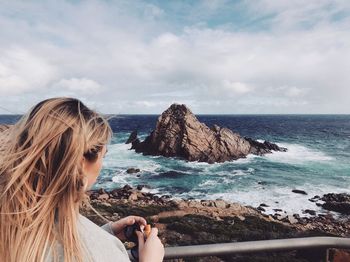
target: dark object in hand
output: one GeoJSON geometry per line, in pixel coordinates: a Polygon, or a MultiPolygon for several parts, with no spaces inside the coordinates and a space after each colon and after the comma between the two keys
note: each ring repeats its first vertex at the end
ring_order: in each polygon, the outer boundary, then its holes
{"type": "Polygon", "coordinates": [[[131,253],[135,260],[138,261],[139,256],[138,255],[138,238],[136,232],[137,231],[141,231],[140,225],[136,223],[135,224],[128,226],[124,228],[124,234],[127,240],[128,241],[133,242],[137,245],[131,249],[131,253]]]}

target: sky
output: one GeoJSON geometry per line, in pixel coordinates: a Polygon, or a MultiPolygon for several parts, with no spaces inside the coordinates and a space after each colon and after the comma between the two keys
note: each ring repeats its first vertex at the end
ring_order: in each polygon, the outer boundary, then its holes
{"type": "Polygon", "coordinates": [[[0,0],[0,114],[14,113],[21,114],[26,112],[37,103],[46,98],[62,96],[76,97],[92,108],[102,113],[123,114],[159,114],[174,103],[186,104],[195,114],[350,114],[350,0],[266,0],[148,1],[108,0],[92,1],[34,1],[0,0]]]}

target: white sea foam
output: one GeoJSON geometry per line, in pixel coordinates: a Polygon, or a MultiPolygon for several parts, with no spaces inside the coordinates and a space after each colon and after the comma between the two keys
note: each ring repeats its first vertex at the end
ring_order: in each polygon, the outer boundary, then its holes
{"type": "Polygon", "coordinates": [[[203,182],[198,185],[200,188],[203,187],[210,187],[214,186],[218,184],[217,180],[207,180],[203,182]]]}
{"type": "MultiPolygon", "coordinates": [[[[350,189],[335,187],[328,187],[326,188],[321,186],[317,187],[311,184],[306,184],[302,187],[298,188],[306,191],[309,195],[296,194],[291,191],[295,188],[289,187],[274,187],[266,188],[259,185],[248,190],[233,189],[231,192],[208,194],[205,198],[214,200],[220,198],[229,201],[241,203],[241,204],[256,207],[263,203],[270,207],[264,207],[266,214],[273,214],[276,212],[272,209],[281,209],[288,214],[294,214],[296,213],[302,216],[310,216],[301,212],[306,209],[314,210],[318,213],[324,213],[325,211],[314,203],[308,200],[309,199],[316,195],[322,196],[322,195],[330,192],[339,193],[350,193],[350,189]]],[[[198,192],[193,194],[189,193],[188,197],[194,197],[198,196],[198,192]]],[[[207,185],[211,185],[209,181],[207,185]]]]}
{"type": "MultiPolygon", "coordinates": [[[[158,156],[144,156],[129,149],[130,145],[119,143],[110,145],[108,149],[109,151],[105,159],[104,168],[117,170],[112,179],[113,182],[119,184],[133,184],[138,181],[135,175],[126,173],[127,168],[131,167],[140,168],[142,173],[148,172],[152,174],[156,174],[167,169],[172,170],[181,170],[188,169],[189,174],[194,170],[205,176],[205,180],[200,183],[192,191],[182,194],[174,194],[175,197],[184,197],[205,198],[214,199],[219,198],[257,207],[263,202],[271,207],[265,208],[267,213],[273,213],[273,209],[279,208],[291,213],[300,213],[304,209],[311,209],[321,213],[322,210],[313,203],[307,200],[315,195],[320,195],[331,192],[350,192],[346,188],[327,186],[315,186],[310,183],[297,188],[308,192],[308,196],[292,193],[291,190],[295,188],[286,186],[282,187],[278,187],[271,185],[261,185],[257,184],[243,189],[241,186],[232,184],[240,180],[249,179],[248,175],[255,174],[256,170],[248,165],[251,163],[255,165],[256,160],[264,158],[270,161],[294,164],[305,164],[305,162],[326,162],[334,159],[323,152],[301,145],[295,144],[279,144],[279,146],[288,147],[288,152],[275,152],[261,157],[250,154],[247,158],[221,163],[210,164],[202,162],[189,162],[177,159],[164,159],[158,156]],[[204,189],[210,192],[220,185],[232,185],[233,189],[229,192],[212,194],[195,189],[204,189]],[[245,168],[241,168],[242,163],[245,168]]],[[[157,194],[161,192],[157,188],[149,189],[145,188],[144,191],[157,194]]],[[[162,195],[168,192],[161,191],[162,195]]]]}
{"type": "Polygon", "coordinates": [[[105,168],[125,168],[125,172],[127,168],[133,167],[141,169],[141,172],[153,172],[162,166],[156,162],[157,159],[146,157],[140,154],[134,152],[134,150],[129,150],[130,145],[118,143],[119,144],[113,144],[108,147],[108,152],[105,158],[103,166],[105,168]]]}
{"type": "Polygon", "coordinates": [[[126,176],[126,175],[122,173],[119,173],[117,174],[112,177],[112,181],[115,183],[120,184],[127,184],[129,183],[128,176],[126,176]]]}
{"type": "Polygon", "coordinates": [[[330,156],[326,155],[324,152],[318,151],[314,149],[309,148],[302,145],[294,144],[279,144],[277,145],[281,147],[285,147],[289,150],[286,152],[274,152],[271,154],[267,154],[263,157],[271,161],[276,162],[280,162],[284,163],[295,164],[309,162],[324,162],[333,160],[334,159],[330,156]]]}

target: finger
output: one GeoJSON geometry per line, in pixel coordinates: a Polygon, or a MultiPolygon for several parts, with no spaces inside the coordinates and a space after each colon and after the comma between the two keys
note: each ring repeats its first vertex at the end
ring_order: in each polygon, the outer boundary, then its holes
{"type": "Polygon", "coordinates": [[[133,217],[128,217],[126,221],[126,224],[129,225],[133,225],[135,222],[135,218],[133,217]]]}
{"type": "Polygon", "coordinates": [[[143,232],[145,227],[144,225],[140,225],[141,232],[143,232]]]}
{"type": "Polygon", "coordinates": [[[136,222],[142,225],[147,225],[147,221],[142,217],[136,216],[132,216],[135,220],[136,222]]]}
{"type": "Polygon", "coordinates": [[[142,249],[143,249],[144,245],[144,236],[142,232],[138,231],[136,231],[137,236],[138,238],[139,252],[139,254],[142,249]]]}
{"type": "Polygon", "coordinates": [[[157,236],[158,234],[158,228],[154,227],[151,229],[150,235],[148,236],[157,236]]]}

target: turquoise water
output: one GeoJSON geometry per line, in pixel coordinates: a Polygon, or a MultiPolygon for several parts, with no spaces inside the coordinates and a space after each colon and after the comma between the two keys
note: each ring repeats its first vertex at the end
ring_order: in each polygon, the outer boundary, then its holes
{"type": "MultiPolygon", "coordinates": [[[[267,140],[288,148],[288,153],[278,152],[264,156],[249,156],[244,159],[217,164],[210,164],[194,162],[188,162],[180,159],[149,156],[144,156],[128,149],[131,147],[125,143],[131,131],[137,129],[141,138],[145,138],[155,126],[157,116],[151,115],[125,115],[109,120],[115,133],[104,162],[102,173],[93,188],[96,189],[101,187],[110,189],[128,184],[134,186],[143,184],[148,186],[144,190],[162,195],[169,194],[178,198],[213,199],[221,198],[256,207],[263,203],[270,206],[267,210],[268,214],[275,208],[280,208],[288,212],[301,214],[303,209],[312,209],[318,212],[324,212],[308,199],[314,196],[332,192],[350,192],[350,115],[345,115],[241,115],[229,115],[219,116],[215,115],[199,116],[199,120],[210,126],[216,124],[230,128],[244,136],[248,136],[260,140],[267,140]],[[137,174],[127,174],[126,170],[131,167],[139,168],[141,172],[137,174]],[[306,191],[308,196],[292,193],[292,189],[300,189],[306,191]]],[[[12,122],[8,118],[0,117],[1,122],[12,122]]]]}
{"type": "Polygon", "coordinates": [[[180,198],[211,199],[221,198],[256,207],[262,203],[268,204],[267,213],[271,212],[275,208],[280,208],[291,213],[300,213],[304,209],[311,209],[322,212],[316,205],[307,200],[315,195],[320,195],[331,192],[350,192],[350,116],[199,116],[200,120],[210,125],[215,124],[228,127],[237,131],[244,136],[248,136],[261,140],[269,140],[289,149],[287,153],[278,152],[264,156],[249,156],[244,159],[217,164],[210,164],[186,161],[178,159],[140,155],[129,149],[130,145],[124,144],[132,130],[137,128],[143,139],[150,132],[155,125],[156,118],[152,116],[124,116],[112,121],[112,126],[116,133],[110,146],[101,177],[94,188],[105,187],[111,188],[128,184],[135,186],[139,184],[146,184],[149,191],[160,195],[167,194],[180,198]],[[140,177],[135,174],[127,174],[126,170],[130,167],[141,168],[140,177]],[[292,193],[292,189],[300,189],[308,192],[307,196],[292,193]]]}

